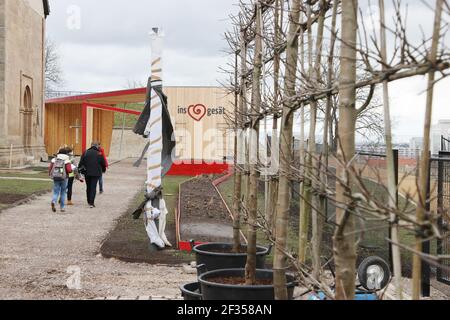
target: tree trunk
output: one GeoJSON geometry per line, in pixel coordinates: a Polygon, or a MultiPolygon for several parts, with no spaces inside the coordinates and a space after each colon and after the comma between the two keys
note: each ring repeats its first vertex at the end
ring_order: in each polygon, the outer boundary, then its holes
{"type": "MultiPolygon", "coordinates": [[[[397,203],[397,181],[394,160],[394,156],[392,140],[391,120],[389,94],[389,86],[387,81],[383,81],[383,88],[384,119],[385,131],[385,138],[387,153],[387,173],[389,200],[389,205],[392,210],[396,210],[398,206],[397,203]]],[[[403,300],[402,279],[402,273],[400,247],[396,244],[399,244],[398,227],[397,216],[392,212],[390,217],[391,223],[391,237],[394,244],[391,244],[393,261],[394,277],[394,282],[396,287],[397,299],[403,300]]],[[[384,0],[379,0],[380,12],[380,25],[381,53],[382,62],[386,65],[387,61],[386,25],[385,24],[385,9],[384,0]]],[[[382,69],[386,69],[384,65],[382,69]]]]}
{"type": "MultiPolygon", "coordinates": [[[[254,117],[251,122],[252,126],[250,137],[250,186],[248,200],[249,223],[248,230],[248,246],[246,270],[246,285],[256,285],[256,273],[257,229],[258,205],[257,201],[259,177],[258,164],[259,134],[259,121],[258,117],[254,117]]],[[[261,108],[261,92],[262,60],[262,21],[261,2],[258,1],[255,8],[256,12],[256,28],[255,49],[253,74],[252,95],[251,108],[252,112],[259,112],[261,108]]]]}
{"type": "MultiPolygon", "coordinates": [[[[300,138],[301,142],[300,149],[300,172],[301,180],[299,188],[300,194],[299,231],[299,238],[298,261],[303,266],[306,262],[306,255],[308,236],[308,229],[310,212],[308,212],[310,207],[307,203],[305,186],[306,184],[305,174],[307,170],[307,160],[305,144],[305,106],[302,104],[300,112],[300,138]]],[[[301,32],[301,41],[300,45],[301,51],[301,69],[303,74],[306,74],[305,61],[305,34],[304,29],[301,32]]],[[[301,22],[303,22],[302,15],[300,16],[301,22]]],[[[311,55],[309,55],[308,61],[310,61],[311,55]]],[[[310,37],[308,39],[309,42],[310,37]]]]}
{"type": "Polygon", "coordinates": [[[353,206],[350,200],[346,196],[346,190],[350,190],[352,183],[351,178],[346,170],[346,164],[349,164],[355,154],[356,100],[356,65],[357,53],[356,49],[357,41],[357,20],[358,0],[342,1],[342,33],[339,90],[339,130],[338,134],[339,138],[338,157],[344,165],[338,165],[337,170],[338,176],[345,181],[345,185],[341,185],[338,181],[336,187],[336,194],[337,202],[343,206],[343,208],[337,208],[337,228],[334,237],[334,253],[336,272],[336,300],[353,300],[355,295],[356,251],[354,231],[355,231],[355,221],[352,209],[353,206]]]}
{"type": "Polygon", "coordinates": [[[241,170],[244,150],[242,150],[244,146],[243,143],[244,136],[240,125],[243,121],[243,115],[245,111],[245,107],[246,79],[244,75],[247,73],[246,57],[247,53],[245,41],[245,34],[242,30],[241,35],[241,44],[240,48],[241,64],[240,70],[241,74],[239,96],[239,108],[235,115],[236,119],[236,156],[237,160],[235,166],[235,184],[233,208],[234,215],[233,230],[233,252],[240,252],[241,246],[241,223],[240,225],[242,209],[242,168],[241,170]]]}
{"type": "Polygon", "coordinates": [[[292,103],[289,98],[296,95],[295,89],[298,58],[298,27],[300,15],[300,0],[292,0],[289,21],[289,29],[287,39],[285,82],[285,87],[283,103],[283,113],[281,126],[280,147],[280,175],[278,199],[277,211],[276,236],[277,234],[274,262],[274,278],[275,296],[276,300],[287,300],[286,275],[286,257],[284,252],[287,247],[287,242],[288,224],[291,195],[290,180],[292,153],[292,136],[293,116],[292,103]]]}
{"type": "MultiPolygon", "coordinates": [[[[318,246],[318,251],[314,260],[316,265],[321,262],[320,257],[321,252],[320,247],[323,237],[323,226],[326,221],[328,205],[328,197],[326,196],[328,181],[329,155],[330,147],[329,139],[333,136],[329,133],[332,132],[332,116],[331,112],[333,107],[333,100],[331,95],[328,95],[326,101],[326,106],[323,136],[323,149],[320,160],[323,163],[320,172],[321,189],[320,204],[320,209],[324,216],[322,222],[323,223],[321,232],[319,233],[318,246]]],[[[336,31],[337,12],[339,4],[339,1],[333,1],[331,29],[330,50],[328,58],[327,83],[328,88],[333,87],[334,69],[334,55],[336,39],[335,31],[336,31]]]]}
{"type": "MultiPolygon", "coordinates": [[[[280,4],[280,0],[276,0],[275,7],[275,41],[274,64],[273,68],[274,70],[274,100],[273,107],[277,109],[279,104],[280,88],[279,80],[280,76],[280,57],[279,46],[281,41],[280,36],[282,26],[283,8],[280,4]],[[281,20],[280,17],[280,11],[281,13],[281,20]]],[[[275,237],[275,219],[276,205],[278,194],[278,178],[275,172],[272,172],[269,183],[269,214],[267,218],[269,227],[272,232],[273,237],[275,237]]],[[[278,118],[274,114],[272,130],[271,147],[271,166],[274,170],[278,164],[279,158],[278,147],[279,149],[278,118]]]]}
{"type": "Polygon", "coordinates": [[[233,225],[233,252],[239,252],[240,248],[240,209],[241,205],[240,202],[242,181],[242,177],[241,172],[239,166],[239,156],[241,144],[240,143],[239,120],[239,112],[238,105],[239,101],[238,84],[238,56],[236,53],[235,62],[235,130],[234,163],[234,187],[233,210],[233,216],[234,220],[233,225]]]}
{"type": "MultiPolygon", "coordinates": [[[[420,167],[419,183],[418,188],[420,200],[416,212],[416,218],[418,225],[425,221],[425,206],[427,199],[427,187],[429,176],[430,150],[430,138],[432,118],[433,100],[435,77],[435,71],[431,70],[428,75],[427,97],[426,104],[426,109],[424,129],[424,144],[422,157],[420,167]]],[[[429,55],[429,60],[433,65],[436,64],[438,51],[441,26],[442,15],[444,0],[437,0],[436,5],[434,27],[431,51],[429,55]]],[[[421,271],[422,273],[421,258],[419,255],[415,254],[413,260],[413,300],[420,300],[421,291],[421,271]]],[[[422,252],[423,248],[422,245],[424,240],[418,232],[416,237],[415,252],[422,252]]]]}
{"type": "MultiPolygon", "coordinates": [[[[320,279],[321,271],[321,245],[323,232],[323,228],[325,223],[324,219],[326,206],[326,200],[327,199],[315,193],[313,203],[316,208],[312,208],[312,215],[313,225],[311,244],[312,242],[313,270],[313,277],[318,280],[320,279]]],[[[318,84],[321,78],[321,63],[324,27],[326,10],[326,4],[325,0],[320,0],[320,9],[321,11],[318,22],[316,45],[315,56],[316,54],[316,59],[314,69],[314,81],[318,84]]],[[[326,185],[326,180],[324,180],[323,170],[322,169],[323,165],[321,156],[318,162],[313,160],[313,155],[316,151],[315,136],[316,131],[317,103],[315,103],[310,108],[315,110],[314,121],[311,121],[310,139],[314,142],[311,147],[310,154],[311,159],[310,161],[313,165],[316,172],[316,176],[320,177],[326,185]]],[[[321,186],[313,185],[313,190],[324,190],[325,185],[321,186]]]]}

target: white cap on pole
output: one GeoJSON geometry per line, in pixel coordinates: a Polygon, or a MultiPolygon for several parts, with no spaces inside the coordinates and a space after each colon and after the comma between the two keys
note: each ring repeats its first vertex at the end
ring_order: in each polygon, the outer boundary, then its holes
{"type": "Polygon", "coordinates": [[[152,28],[152,32],[150,32],[151,40],[152,59],[151,76],[152,81],[162,82],[163,76],[162,72],[163,68],[162,60],[163,48],[163,43],[164,33],[161,28],[156,27],[152,28]]]}

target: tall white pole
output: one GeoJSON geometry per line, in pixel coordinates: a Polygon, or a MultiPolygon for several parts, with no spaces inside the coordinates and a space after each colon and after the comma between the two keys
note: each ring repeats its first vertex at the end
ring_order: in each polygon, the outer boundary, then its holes
{"type": "MultiPolygon", "coordinates": [[[[157,28],[152,35],[152,52],[151,75],[151,114],[145,130],[145,136],[148,136],[149,142],[149,147],[147,155],[147,179],[146,183],[147,193],[149,195],[162,186],[162,153],[163,149],[162,126],[163,102],[154,87],[162,86],[162,61],[163,35],[157,28]]],[[[154,207],[152,201],[147,202],[145,210],[146,225],[146,229],[152,244],[162,248],[166,246],[171,246],[165,234],[165,230],[167,209],[164,200],[160,199],[158,208],[154,207]],[[156,228],[155,220],[159,218],[159,228],[156,228]]]]}

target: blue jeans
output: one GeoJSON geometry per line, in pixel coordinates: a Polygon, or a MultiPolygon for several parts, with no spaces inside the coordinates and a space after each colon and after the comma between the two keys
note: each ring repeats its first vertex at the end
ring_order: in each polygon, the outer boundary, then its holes
{"type": "Polygon", "coordinates": [[[57,204],[58,202],[59,197],[60,199],[60,205],[61,209],[65,209],[65,201],[67,190],[68,179],[61,181],[54,181],[53,192],[52,202],[53,204],[57,204]]]}

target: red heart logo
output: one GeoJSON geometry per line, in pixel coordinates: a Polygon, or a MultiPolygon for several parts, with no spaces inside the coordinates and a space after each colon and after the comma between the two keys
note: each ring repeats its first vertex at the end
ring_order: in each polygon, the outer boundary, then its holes
{"type": "Polygon", "coordinates": [[[189,116],[190,116],[195,120],[199,122],[200,121],[204,118],[207,112],[207,108],[204,105],[200,104],[196,104],[198,105],[193,105],[189,106],[188,111],[189,116]]]}

